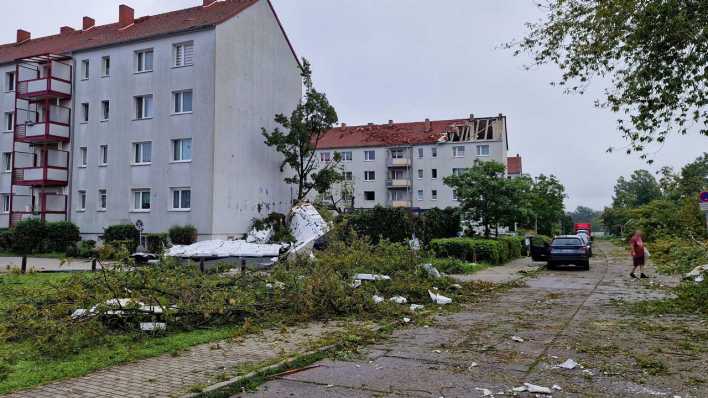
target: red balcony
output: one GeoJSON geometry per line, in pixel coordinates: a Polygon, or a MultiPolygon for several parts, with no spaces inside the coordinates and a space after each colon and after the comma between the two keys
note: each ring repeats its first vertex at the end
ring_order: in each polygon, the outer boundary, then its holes
{"type": "Polygon", "coordinates": [[[32,218],[50,222],[55,221],[65,221],[67,212],[68,202],[67,195],[54,193],[41,193],[34,195],[28,195],[10,194],[10,226],[14,225],[19,221],[32,218]]]}
{"type": "Polygon", "coordinates": [[[16,97],[31,101],[52,98],[70,98],[72,86],[71,82],[72,68],[70,64],[49,58],[38,57],[28,61],[20,61],[17,67],[17,82],[16,97]]]}
{"type": "Polygon", "coordinates": [[[25,186],[66,186],[68,182],[69,152],[51,149],[46,150],[40,150],[34,153],[17,151],[13,152],[13,184],[25,186]]]}
{"type": "Polygon", "coordinates": [[[27,143],[45,143],[68,142],[70,137],[71,108],[48,104],[49,102],[32,103],[25,101],[17,101],[24,104],[18,104],[16,111],[15,140],[27,143]]]}

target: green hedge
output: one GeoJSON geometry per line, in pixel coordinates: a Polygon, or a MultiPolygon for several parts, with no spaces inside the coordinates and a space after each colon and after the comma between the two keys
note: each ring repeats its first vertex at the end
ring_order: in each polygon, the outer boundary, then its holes
{"type": "Polygon", "coordinates": [[[56,252],[65,252],[70,247],[75,247],[76,243],[81,241],[79,227],[69,221],[64,221],[60,222],[50,222],[46,223],[47,237],[46,246],[49,251],[56,252]]]}
{"type": "Polygon", "coordinates": [[[139,239],[140,233],[136,227],[132,224],[119,224],[115,225],[112,225],[104,229],[103,240],[108,243],[119,241],[127,241],[129,240],[134,242],[136,247],[137,247],[139,239]]]}
{"type": "Polygon", "coordinates": [[[441,258],[455,258],[466,261],[473,262],[485,262],[496,265],[502,264],[512,259],[520,257],[522,253],[523,238],[514,237],[504,237],[497,239],[480,239],[464,237],[458,238],[436,239],[431,241],[430,247],[435,256],[441,258]]]}
{"type": "Polygon", "coordinates": [[[167,233],[148,233],[144,235],[146,244],[146,248],[149,253],[162,254],[168,245],[168,239],[169,237],[167,233]]]}
{"type": "Polygon", "coordinates": [[[175,245],[188,245],[192,244],[196,242],[198,237],[198,232],[196,227],[192,225],[187,225],[181,226],[175,225],[170,228],[168,233],[171,243],[175,245]]]}

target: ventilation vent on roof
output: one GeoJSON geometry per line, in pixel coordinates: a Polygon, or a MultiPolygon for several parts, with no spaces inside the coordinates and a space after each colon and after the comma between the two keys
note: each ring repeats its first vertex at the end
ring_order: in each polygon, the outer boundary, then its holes
{"type": "Polygon", "coordinates": [[[17,29],[16,43],[19,44],[28,40],[30,40],[31,36],[31,33],[27,31],[21,29],[17,29]]]}
{"type": "Polygon", "coordinates": [[[83,30],[87,30],[94,27],[95,25],[95,21],[94,19],[87,16],[84,16],[82,22],[82,28],[83,30]]]}

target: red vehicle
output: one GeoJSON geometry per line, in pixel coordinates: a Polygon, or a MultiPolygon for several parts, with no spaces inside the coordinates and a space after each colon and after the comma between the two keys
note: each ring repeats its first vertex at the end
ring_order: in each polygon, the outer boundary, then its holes
{"type": "Polygon", "coordinates": [[[578,231],[583,230],[587,231],[588,235],[592,238],[592,225],[589,223],[576,223],[574,226],[574,231],[576,235],[578,231]]]}

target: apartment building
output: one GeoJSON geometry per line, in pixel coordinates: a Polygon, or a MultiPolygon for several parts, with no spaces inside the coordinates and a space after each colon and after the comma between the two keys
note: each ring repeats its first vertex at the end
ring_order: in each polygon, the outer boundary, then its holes
{"type": "Polygon", "coordinates": [[[0,227],[7,227],[29,216],[46,220],[70,220],[79,226],[85,238],[97,238],[109,224],[143,222],[146,232],[163,232],[173,225],[194,224],[203,238],[226,238],[244,233],[254,217],[288,209],[292,197],[288,186],[282,183],[281,156],[264,144],[260,128],[274,129],[273,116],[278,113],[290,113],[301,98],[302,87],[299,62],[269,0],[205,0],[192,8],[150,16],[136,17],[132,8],[122,4],[117,11],[117,22],[98,26],[92,18],[84,16],[81,28],[62,27],[57,35],[34,39],[29,32],[18,30],[16,42],[0,46],[0,117],[0,149],[2,156],[0,227]]]}
{"type": "MultiPolygon", "coordinates": [[[[339,153],[346,184],[352,184],[354,208],[371,208],[377,205],[392,207],[403,207],[418,210],[455,206],[459,204],[452,189],[444,184],[443,179],[448,176],[461,173],[480,161],[495,161],[506,165],[508,145],[506,116],[500,114],[495,117],[476,117],[472,115],[463,119],[426,121],[403,123],[371,124],[360,126],[341,126],[328,131],[318,143],[318,161],[322,164],[333,160],[335,151],[339,153]]],[[[520,156],[519,162],[511,161],[515,168],[512,172],[521,173],[520,156]]]]}

